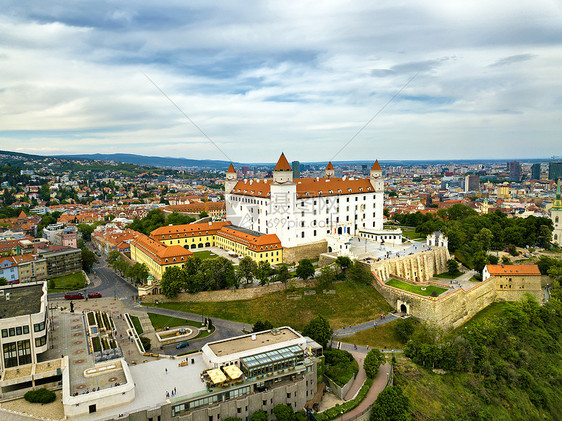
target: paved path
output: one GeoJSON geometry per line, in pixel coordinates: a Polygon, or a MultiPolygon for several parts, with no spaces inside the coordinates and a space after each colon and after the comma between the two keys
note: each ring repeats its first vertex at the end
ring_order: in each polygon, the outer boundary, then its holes
{"type": "Polygon", "coordinates": [[[385,323],[390,322],[399,318],[400,317],[394,314],[390,313],[381,318],[378,318],[361,324],[355,325],[349,327],[338,329],[334,331],[334,336],[349,336],[354,334],[360,331],[368,329],[385,323]]]}
{"type": "Polygon", "coordinates": [[[380,392],[384,390],[388,381],[391,369],[391,365],[387,363],[380,367],[379,372],[364,400],[354,409],[341,417],[341,421],[349,421],[358,419],[363,415],[369,415],[364,413],[369,410],[377,398],[380,392]]]}
{"type": "Polygon", "coordinates": [[[366,378],[366,373],[363,366],[364,359],[366,355],[364,353],[357,351],[349,351],[357,362],[359,366],[359,371],[350,389],[343,399],[346,401],[353,399],[363,385],[366,378]]]}

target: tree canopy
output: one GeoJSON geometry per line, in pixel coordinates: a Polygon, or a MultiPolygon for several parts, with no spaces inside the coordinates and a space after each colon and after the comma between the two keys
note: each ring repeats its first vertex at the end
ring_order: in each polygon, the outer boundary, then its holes
{"type": "Polygon", "coordinates": [[[303,335],[309,337],[325,348],[333,333],[333,331],[329,323],[323,316],[319,315],[308,323],[303,330],[303,335]]]}

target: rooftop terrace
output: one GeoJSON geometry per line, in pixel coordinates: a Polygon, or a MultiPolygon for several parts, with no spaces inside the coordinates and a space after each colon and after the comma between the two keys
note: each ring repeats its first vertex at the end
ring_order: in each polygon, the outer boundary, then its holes
{"type": "Polygon", "coordinates": [[[300,338],[300,336],[292,330],[288,328],[279,328],[275,334],[273,331],[266,331],[254,334],[256,339],[252,339],[253,335],[248,335],[229,340],[225,340],[213,343],[207,344],[216,356],[225,356],[242,352],[248,351],[270,345],[279,344],[291,340],[300,338]]]}

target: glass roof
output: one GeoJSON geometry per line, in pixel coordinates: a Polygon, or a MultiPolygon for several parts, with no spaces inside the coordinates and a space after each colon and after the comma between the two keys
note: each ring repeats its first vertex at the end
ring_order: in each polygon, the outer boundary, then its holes
{"type": "Polygon", "coordinates": [[[264,365],[273,363],[278,361],[285,360],[293,358],[298,355],[303,355],[303,350],[298,346],[290,346],[292,347],[283,348],[278,350],[270,351],[252,356],[242,358],[241,360],[248,368],[252,368],[260,365],[264,365]]]}

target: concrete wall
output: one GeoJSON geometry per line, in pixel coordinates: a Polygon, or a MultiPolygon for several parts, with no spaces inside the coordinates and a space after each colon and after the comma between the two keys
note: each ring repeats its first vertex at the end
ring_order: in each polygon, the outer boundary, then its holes
{"type": "Polygon", "coordinates": [[[331,389],[332,393],[333,393],[341,399],[345,399],[344,398],[349,390],[350,390],[353,383],[356,377],[357,376],[353,376],[343,387],[336,384],[333,380],[326,376],[324,376],[327,382],[331,389]]]}
{"type": "MultiPolygon", "coordinates": [[[[229,301],[246,300],[258,297],[270,293],[286,289],[287,285],[276,283],[271,285],[246,288],[211,291],[205,291],[192,294],[188,293],[181,293],[174,299],[168,299],[161,295],[148,295],[142,297],[143,302],[155,302],[155,300],[170,302],[216,302],[229,301]]],[[[297,288],[308,287],[314,287],[315,280],[293,280],[292,282],[297,288]]]]}
{"type": "Polygon", "coordinates": [[[297,263],[303,259],[314,259],[319,257],[323,253],[327,253],[327,243],[326,239],[321,241],[293,247],[284,247],[283,252],[283,263],[297,263]]]}

